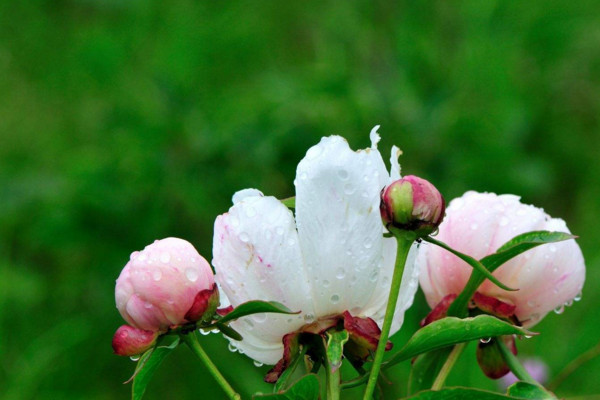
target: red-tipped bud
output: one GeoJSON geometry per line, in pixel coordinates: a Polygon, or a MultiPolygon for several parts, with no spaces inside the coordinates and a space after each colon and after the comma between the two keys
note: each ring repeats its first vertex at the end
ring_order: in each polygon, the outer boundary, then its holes
{"type": "Polygon", "coordinates": [[[185,315],[186,320],[193,322],[201,320],[208,323],[213,317],[216,311],[220,301],[219,296],[219,292],[216,284],[213,284],[213,288],[203,290],[197,293],[197,294],[192,305],[185,315]]]}
{"type": "Polygon", "coordinates": [[[384,223],[388,228],[392,227],[402,230],[415,232],[418,237],[426,236],[435,231],[444,218],[445,206],[444,199],[437,189],[429,182],[421,178],[410,175],[396,181],[385,188],[382,192],[380,207],[381,215],[384,223]]]}
{"type": "Polygon", "coordinates": [[[143,330],[132,327],[128,325],[123,325],[117,329],[112,341],[112,346],[115,354],[122,356],[132,356],[143,353],[154,345],[158,336],[158,332],[143,330]]]}

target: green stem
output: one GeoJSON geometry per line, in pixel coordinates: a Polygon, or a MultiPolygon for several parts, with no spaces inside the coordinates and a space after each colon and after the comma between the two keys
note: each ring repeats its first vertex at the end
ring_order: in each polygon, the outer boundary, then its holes
{"type": "Polygon", "coordinates": [[[447,377],[466,345],[466,343],[459,343],[461,344],[455,345],[439,372],[431,388],[433,390],[440,390],[443,386],[447,377]]]}
{"type": "Polygon", "coordinates": [[[325,369],[326,371],[327,395],[328,400],[340,400],[340,381],[341,379],[340,368],[337,368],[334,373],[331,370],[331,366],[328,364],[325,369]]]}
{"type": "Polygon", "coordinates": [[[209,371],[222,388],[230,400],[240,400],[241,396],[236,392],[219,371],[208,355],[201,346],[198,340],[195,332],[190,332],[189,334],[181,335],[182,340],[183,340],[197,357],[205,364],[209,371]]]}
{"type": "Polygon", "coordinates": [[[572,361],[547,385],[548,389],[553,391],[569,376],[574,372],[582,365],[600,355],[600,342],[590,349],[580,355],[572,361]]]}
{"type": "Polygon", "coordinates": [[[500,337],[496,342],[503,358],[513,373],[519,380],[524,381],[538,386],[542,386],[535,380],[531,376],[517,358],[508,348],[500,337]]]}
{"type": "Polygon", "coordinates": [[[385,315],[380,337],[370,374],[363,400],[370,400],[373,395],[382,363],[386,345],[389,335],[399,294],[403,272],[407,257],[413,240],[397,237],[397,250],[396,261],[385,315]]]}

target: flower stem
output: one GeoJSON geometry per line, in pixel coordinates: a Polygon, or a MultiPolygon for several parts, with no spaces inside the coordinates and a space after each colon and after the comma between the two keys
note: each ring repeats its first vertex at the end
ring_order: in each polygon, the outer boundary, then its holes
{"type": "Polygon", "coordinates": [[[551,382],[547,385],[549,390],[554,390],[569,376],[574,372],[582,365],[600,355],[600,342],[579,356],[568,364],[551,382]]]}
{"type": "Polygon", "coordinates": [[[387,306],[380,337],[364,396],[362,400],[369,400],[372,398],[383,359],[385,349],[389,335],[397,302],[404,268],[409,251],[414,240],[400,237],[396,237],[397,241],[397,252],[395,265],[387,306]]]}
{"type": "Polygon", "coordinates": [[[448,375],[465,347],[467,343],[461,343],[456,345],[455,345],[442,367],[439,372],[431,388],[433,390],[438,390],[442,388],[448,375]]]}
{"type": "Polygon", "coordinates": [[[208,355],[201,346],[198,340],[195,332],[191,332],[188,334],[181,335],[181,338],[192,351],[206,366],[211,374],[227,395],[230,400],[240,400],[241,396],[236,392],[219,371],[208,355]]]}
{"type": "Polygon", "coordinates": [[[505,343],[501,340],[497,340],[497,344],[502,356],[512,372],[519,380],[523,381],[539,386],[541,386],[526,370],[517,358],[508,348],[505,343]]]}
{"type": "Polygon", "coordinates": [[[340,400],[340,378],[341,380],[340,368],[338,368],[332,373],[330,365],[326,365],[325,369],[326,371],[327,395],[328,400],[340,400]]]}

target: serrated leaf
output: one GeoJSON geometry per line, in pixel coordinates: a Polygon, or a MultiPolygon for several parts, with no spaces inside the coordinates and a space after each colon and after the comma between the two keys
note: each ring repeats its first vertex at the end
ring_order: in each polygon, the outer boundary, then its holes
{"type": "Polygon", "coordinates": [[[467,342],[480,339],[513,334],[530,336],[535,334],[523,328],[515,326],[511,324],[489,315],[480,315],[475,317],[461,319],[453,317],[448,317],[435,321],[428,325],[418,330],[401,350],[393,355],[383,366],[386,368],[400,362],[414,357],[420,354],[461,343],[467,342]]]}
{"type": "Polygon", "coordinates": [[[146,357],[142,356],[138,362],[138,364],[133,381],[132,390],[132,400],[141,400],[145,392],[147,386],[157,368],[168,355],[179,345],[180,339],[177,337],[172,343],[162,346],[160,344],[143,355],[149,354],[146,357]]]}
{"type": "Polygon", "coordinates": [[[519,289],[510,288],[501,282],[495,277],[491,273],[482,262],[479,261],[470,256],[460,252],[452,248],[446,244],[430,237],[425,237],[422,239],[445,249],[461,259],[467,263],[478,272],[497,286],[505,290],[510,291],[514,291],[519,289]]]}
{"type": "Polygon", "coordinates": [[[239,341],[243,340],[243,338],[241,334],[234,329],[227,325],[220,322],[220,321],[215,324],[217,326],[221,333],[237,341],[239,341]]]}
{"type": "Polygon", "coordinates": [[[343,351],[344,344],[349,341],[349,333],[345,329],[340,331],[326,331],[327,337],[326,354],[329,365],[331,372],[335,372],[340,367],[342,363],[343,351]]]}
{"type": "Polygon", "coordinates": [[[521,399],[533,399],[539,400],[554,399],[557,397],[540,386],[529,383],[520,381],[510,386],[507,391],[507,394],[511,396],[517,397],[521,399]]]}
{"type": "Polygon", "coordinates": [[[493,271],[506,262],[524,252],[540,245],[558,242],[577,238],[576,236],[562,232],[538,231],[532,231],[517,236],[513,238],[500,247],[496,252],[481,259],[481,263],[487,267],[490,271],[493,271]]]}
{"type": "Polygon", "coordinates": [[[488,400],[524,400],[525,398],[508,395],[477,389],[458,387],[454,387],[450,388],[435,391],[431,390],[422,391],[406,399],[412,400],[488,400]]]}
{"type": "Polygon", "coordinates": [[[279,393],[271,394],[257,394],[253,396],[253,399],[261,399],[286,400],[318,400],[320,391],[319,382],[317,376],[313,374],[310,374],[303,377],[288,389],[279,393]]]}
{"type": "Polygon", "coordinates": [[[249,301],[238,306],[219,320],[218,322],[222,324],[226,323],[244,316],[260,313],[272,313],[293,314],[297,314],[301,311],[292,311],[281,303],[273,301],[257,301],[249,301]]]}

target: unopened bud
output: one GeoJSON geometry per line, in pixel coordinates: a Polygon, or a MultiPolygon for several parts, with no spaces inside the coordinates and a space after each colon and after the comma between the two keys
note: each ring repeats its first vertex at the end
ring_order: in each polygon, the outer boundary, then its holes
{"type": "Polygon", "coordinates": [[[444,199],[437,189],[429,182],[421,178],[410,175],[396,181],[388,186],[382,191],[380,207],[381,215],[384,223],[388,229],[392,227],[400,230],[415,232],[418,237],[426,236],[435,231],[444,218],[445,206],[444,199]]]}
{"type": "Polygon", "coordinates": [[[192,305],[185,315],[186,319],[191,322],[195,322],[201,320],[208,323],[213,317],[217,310],[219,303],[219,292],[216,284],[213,284],[213,288],[202,290],[197,294],[192,305]]]}
{"type": "Polygon", "coordinates": [[[152,347],[156,341],[158,336],[158,332],[139,329],[127,325],[123,325],[117,329],[112,341],[112,346],[115,354],[122,356],[132,356],[140,354],[152,347]]]}

